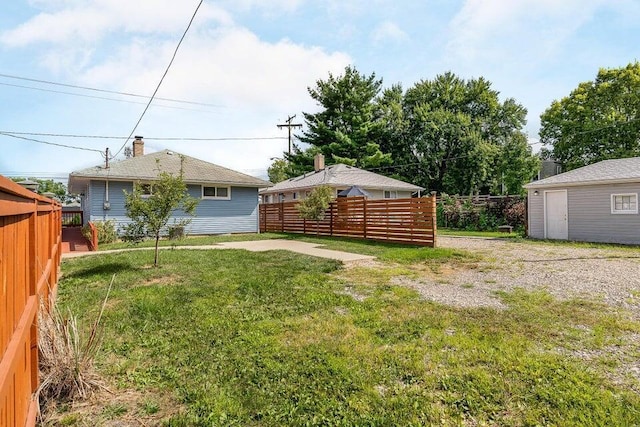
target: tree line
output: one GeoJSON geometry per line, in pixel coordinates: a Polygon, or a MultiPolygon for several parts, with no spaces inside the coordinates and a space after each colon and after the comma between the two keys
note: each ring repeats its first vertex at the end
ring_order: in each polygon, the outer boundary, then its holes
{"type": "Polygon", "coordinates": [[[637,62],[620,69],[602,69],[594,82],[581,83],[569,97],[556,101],[542,114],[540,136],[544,147],[539,155],[533,153],[525,131],[527,109],[513,98],[500,99],[499,92],[484,78],[463,79],[451,72],[438,75],[431,80],[421,80],[406,90],[398,84],[383,89],[383,81],[374,74],[364,75],[352,66],[346,67],[341,75],[329,77],[308,88],[309,94],[319,107],[319,112],[304,113],[305,128],[297,137],[305,145],[294,144],[293,151],[274,161],[268,172],[273,183],[313,170],[313,157],[318,153],[324,154],[327,164],[344,163],[419,185],[430,191],[464,195],[483,193],[500,194],[522,194],[522,185],[530,181],[538,173],[540,158],[553,159],[568,170],[604,159],[640,155],[640,66],[637,62]]]}

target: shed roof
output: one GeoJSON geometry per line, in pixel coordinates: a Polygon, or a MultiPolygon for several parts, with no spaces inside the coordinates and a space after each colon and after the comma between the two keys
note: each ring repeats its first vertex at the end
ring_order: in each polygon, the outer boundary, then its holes
{"type": "Polygon", "coordinates": [[[526,184],[525,188],[557,187],[564,186],[578,186],[611,183],[640,182],[640,157],[605,160],[544,179],[526,184]]]}
{"type": "Polygon", "coordinates": [[[328,185],[333,187],[342,186],[348,187],[356,185],[362,188],[375,189],[396,190],[415,191],[424,190],[424,188],[418,186],[361,169],[343,164],[333,164],[320,171],[312,172],[280,182],[260,192],[263,194],[275,193],[300,189],[311,188],[322,185],[328,185]]]}
{"type": "Polygon", "coordinates": [[[261,179],[192,157],[168,150],[161,151],[112,163],[108,169],[103,166],[97,166],[73,172],[69,176],[69,188],[71,193],[82,191],[77,187],[87,180],[109,180],[151,181],[156,179],[161,171],[176,175],[180,173],[181,165],[183,168],[184,179],[186,183],[219,184],[224,184],[247,187],[265,187],[271,184],[261,179]],[[182,165],[181,158],[185,160],[182,165]]]}

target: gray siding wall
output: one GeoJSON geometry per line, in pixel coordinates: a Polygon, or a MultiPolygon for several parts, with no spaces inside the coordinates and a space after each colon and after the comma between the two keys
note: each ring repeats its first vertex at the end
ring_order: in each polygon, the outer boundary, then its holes
{"type": "MultiPolygon", "coordinates": [[[[188,191],[191,196],[201,200],[197,208],[195,217],[188,217],[193,220],[187,227],[187,233],[194,235],[199,234],[212,234],[258,232],[258,188],[231,187],[231,200],[213,200],[201,199],[201,189],[201,185],[188,185],[188,191]]],[[[90,211],[89,217],[91,221],[115,220],[118,229],[129,222],[124,206],[124,190],[131,192],[133,188],[132,182],[109,182],[109,194],[110,210],[104,210],[103,206],[105,198],[105,181],[91,181],[87,204],[90,211]]],[[[176,211],[173,216],[177,219],[185,218],[184,212],[176,211]]]]}
{"type": "MultiPolygon", "coordinates": [[[[635,184],[620,184],[598,185],[556,188],[551,188],[547,190],[555,190],[566,189],[568,198],[568,236],[570,240],[610,243],[640,244],[640,214],[611,214],[611,195],[621,193],[637,193],[640,197],[640,183],[635,184]]],[[[544,189],[538,189],[539,195],[534,197],[533,190],[529,190],[528,199],[529,237],[544,238],[544,189]]]]}
{"type": "Polygon", "coordinates": [[[611,214],[611,195],[619,193],[640,193],[640,183],[635,184],[618,184],[568,187],[568,213],[569,239],[574,240],[613,243],[640,244],[640,214],[611,214]]]}
{"type": "Polygon", "coordinates": [[[533,238],[544,239],[544,194],[543,190],[538,190],[538,195],[534,196],[534,190],[528,190],[528,235],[533,238]]]}

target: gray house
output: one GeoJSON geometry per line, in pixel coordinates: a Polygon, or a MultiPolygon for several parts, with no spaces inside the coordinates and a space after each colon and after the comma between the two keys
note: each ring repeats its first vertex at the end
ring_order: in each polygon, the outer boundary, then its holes
{"type": "MultiPolygon", "coordinates": [[[[69,193],[80,194],[85,223],[89,221],[115,220],[118,228],[129,221],[125,214],[123,190],[132,192],[134,182],[141,183],[146,191],[153,192],[152,184],[161,171],[178,175],[183,157],[184,178],[190,195],[200,200],[196,213],[187,229],[188,234],[212,234],[254,232],[258,232],[258,189],[268,186],[269,182],[204,161],[167,150],[143,155],[144,143],[140,138],[134,141],[133,157],[122,161],[111,163],[108,168],[103,165],[74,172],[69,175],[69,193]]],[[[178,211],[175,215],[178,219],[181,215],[178,211]]]]}
{"type": "Polygon", "coordinates": [[[621,159],[607,160],[537,181],[532,182],[524,186],[528,191],[528,233],[530,237],[611,243],[640,244],[640,215],[638,209],[638,196],[640,192],[640,157],[621,159]]]}
{"type": "Polygon", "coordinates": [[[259,191],[264,203],[274,203],[282,201],[292,201],[305,198],[315,188],[319,186],[328,186],[332,188],[336,197],[341,192],[355,186],[360,190],[370,199],[383,199],[410,198],[413,193],[423,191],[424,188],[402,181],[344,164],[334,164],[325,167],[323,154],[318,154],[314,159],[314,171],[278,183],[273,186],[259,191]]]}

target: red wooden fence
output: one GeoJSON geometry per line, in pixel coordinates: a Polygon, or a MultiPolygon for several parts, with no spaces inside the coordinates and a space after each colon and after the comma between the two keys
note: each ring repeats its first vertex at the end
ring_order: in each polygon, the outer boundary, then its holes
{"type": "Polygon", "coordinates": [[[283,232],[316,235],[350,237],[421,245],[434,247],[436,243],[436,208],[435,197],[397,199],[369,200],[363,197],[349,197],[335,199],[325,213],[325,218],[318,222],[300,218],[296,206],[297,202],[286,202],[260,205],[260,232],[283,232]]]}
{"type": "Polygon", "coordinates": [[[37,404],[34,393],[38,387],[37,315],[40,297],[46,302],[54,299],[57,288],[61,251],[61,205],[57,202],[38,195],[0,176],[0,355],[0,426],[35,426],[37,404]]]}

